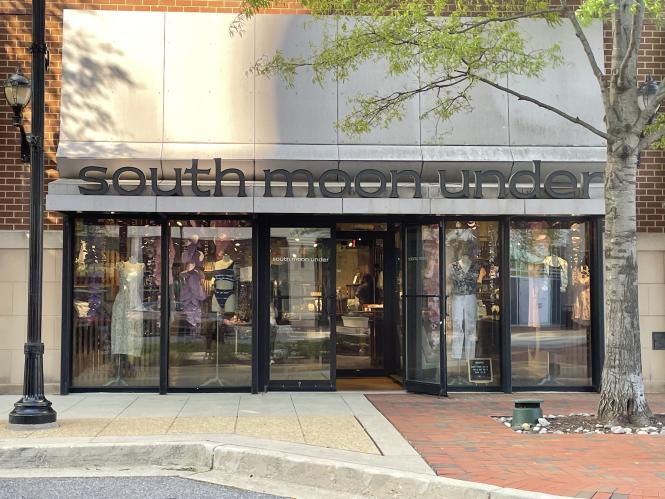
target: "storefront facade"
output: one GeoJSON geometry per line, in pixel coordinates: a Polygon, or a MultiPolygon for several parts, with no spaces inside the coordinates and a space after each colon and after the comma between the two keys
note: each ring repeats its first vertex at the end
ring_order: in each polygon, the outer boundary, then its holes
{"type": "Polygon", "coordinates": [[[107,390],[199,391],[204,390],[335,390],[337,378],[390,377],[413,391],[443,393],[447,390],[592,389],[597,385],[602,328],[596,268],[599,256],[598,218],[442,217],[324,217],[265,216],[251,217],[115,217],[88,214],[68,217],[65,234],[67,266],[63,281],[63,306],[75,312],[63,320],[62,391],[107,390]]]}
{"type": "MultiPolygon", "coordinates": [[[[439,124],[420,117],[428,95],[409,104],[402,121],[362,138],[346,137],[333,124],[348,108],[347,98],[383,73],[381,62],[366,65],[348,81],[317,86],[303,79],[292,89],[245,71],[264,50],[302,51],[322,37],[326,27],[303,16],[258,16],[242,37],[223,38],[234,15],[64,11],[63,75],[58,160],[59,179],[49,185],[46,209],[63,214],[62,302],[60,391],[205,391],[326,390],[387,387],[434,394],[450,391],[593,390],[598,387],[602,345],[601,239],[604,147],[596,138],[548,115],[536,115],[499,93],[478,91],[475,111],[454,118],[443,136],[439,124]],[[196,82],[201,102],[191,102],[191,77],[181,71],[203,47],[219,55],[196,82]],[[141,43],[124,37],[133,26],[141,43]]],[[[551,78],[550,87],[585,78],[584,55],[573,36],[561,35],[564,50],[577,54],[567,73],[551,78]]],[[[592,122],[601,122],[599,102],[582,87],[576,95],[561,97],[592,122]]],[[[594,50],[602,50],[602,29],[590,27],[594,50]]],[[[383,79],[382,90],[408,83],[383,79]]],[[[537,24],[525,23],[525,29],[537,32],[537,24]]]]}

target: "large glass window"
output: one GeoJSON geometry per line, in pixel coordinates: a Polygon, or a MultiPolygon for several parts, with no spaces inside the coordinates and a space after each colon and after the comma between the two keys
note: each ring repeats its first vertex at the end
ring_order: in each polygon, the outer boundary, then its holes
{"type": "Polygon", "coordinates": [[[331,230],[327,228],[277,228],[270,228],[270,380],[274,382],[287,381],[328,381],[331,376],[331,334],[330,307],[334,305],[331,292],[331,230]]]}
{"type": "Polygon", "coordinates": [[[560,221],[513,221],[511,225],[510,252],[512,374],[514,386],[583,386],[591,384],[591,277],[590,252],[590,224],[586,222],[560,221]]]}
{"type": "Polygon", "coordinates": [[[84,218],[77,220],[75,225],[74,258],[72,385],[76,387],[123,387],[158,386],[160,358],[160,306],[159,251],[161,240],[160,226],[143,219],[84,218]]]}
{"type": "Polygon", "coordinates": [[[479,221],[466,220],[445,222],[446,288],[447,302],[446,327],[447,355],[447,381],[449,386],[481,389],[490,386],[499,386],[501,381],[500,289],[499,223],[494,221],[479,221]]]}
{"type": "Polygon", "coordinates": [[[242,220],[178,220],[171,222],[171,238],[169,250],[169,293],[171,298],[169,344],[169,385],[173,387],[203,387],[208,388],[231,387],[245,387],[251,385],[252,333],[252,230],[250,223],[242,220]]]}

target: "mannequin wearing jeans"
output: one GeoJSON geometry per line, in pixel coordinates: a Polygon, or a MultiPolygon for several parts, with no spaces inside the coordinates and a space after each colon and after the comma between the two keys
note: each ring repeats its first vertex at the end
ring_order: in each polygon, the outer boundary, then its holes
{"type": "Polygon", "coordinates": [[[452,358],[461,360],[463,352],[466,359],[475,358],[476,336],[476,323],[477,309],[476,294],[478,283],[482,278],[481,274],[484,270],[478,261],[472,261],[470,256],[466,254],[450,265],[448,271],[452,284],[452,358]]]}

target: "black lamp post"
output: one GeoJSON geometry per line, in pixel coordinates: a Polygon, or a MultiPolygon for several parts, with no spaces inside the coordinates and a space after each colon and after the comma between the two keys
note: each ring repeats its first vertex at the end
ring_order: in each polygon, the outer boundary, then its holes
{"type": "Polygon", "coordinates": [[[653,79],[652,75],[647,75],[646,79],[638,85],[638,105],[642,111],[647,108],[652,97],[658,92],[659,86],[658,82],[653,79]]]}
{"type": "Polygon", "coordinates": [[[43,207],[42,196],[44,176],[44,114],[45,72],[47,68],[47,47],[45,41],[45,0],[32,0],[32,36],[33,42],[30,48],[32,55],[32,89],[30,93],[28,80],[18,71],[7,80],[4,86],[5,96],[9,104],[14,109],[14,123],[21,131],[21,155],[23,161],[31,161],[30,191],[29,271],[27,340],[24,346],[25,357],[23,395],[9,415],[9,425],[29,425],[33,427],[50,427],[56,424],[56,413],[44,394],[43,363],[44,346],[42,342],[41,334],[43,247],[43,207]],[[22,111],[32,95],[32,129],[30,135],[26,135],[22,125],[22,111]]]}

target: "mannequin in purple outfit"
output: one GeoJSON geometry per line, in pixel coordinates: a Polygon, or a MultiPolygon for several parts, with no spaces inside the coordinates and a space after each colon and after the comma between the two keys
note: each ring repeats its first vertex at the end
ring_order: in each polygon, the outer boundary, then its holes
{"type": "Polygon", "coordinates": [[[187,323],[193,327],[198,327],[201,323],[201,305],[207,297],[203,285],[204,274],[200,268],[203,264],[204,256],[202,252],[198,250],[198,238],[195,234],[186,244],[182,256],[182,261],[185,265],[185,270],[180,273],[180,279],[181,283],[179,300],[182,306],[182,312],[187,323]]]}

